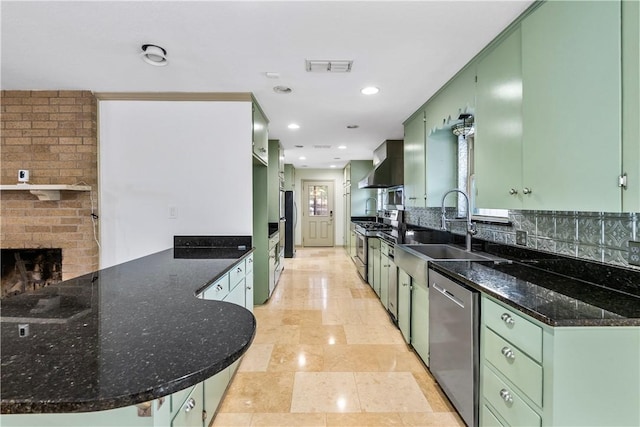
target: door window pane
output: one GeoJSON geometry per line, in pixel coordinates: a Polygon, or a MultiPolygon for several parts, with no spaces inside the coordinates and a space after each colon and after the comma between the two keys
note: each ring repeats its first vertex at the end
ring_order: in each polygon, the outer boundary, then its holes
{"type": "Polygon", "coordinates": [[[308,208],[309,216],[328,216],[328,186],[324,185],[317,186],[313,185],[308,185],[308,208]]]}

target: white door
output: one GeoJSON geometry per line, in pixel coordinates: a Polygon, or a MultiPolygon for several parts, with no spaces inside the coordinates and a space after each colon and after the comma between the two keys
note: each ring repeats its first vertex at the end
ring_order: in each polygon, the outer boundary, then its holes
{"type": "Polygon", "coordinates": [[[334,244],[334,183],[330,181],[305,181],[303,182],[302,207],[302,230],[303,246],[324,246],[332,247],[334,244]]]}

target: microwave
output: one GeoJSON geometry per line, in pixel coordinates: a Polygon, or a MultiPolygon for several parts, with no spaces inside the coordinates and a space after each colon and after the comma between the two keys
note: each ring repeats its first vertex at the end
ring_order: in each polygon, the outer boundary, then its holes
{"type": "Polygon", "coordinates": [[[397,186],[395,187],[391,187],[383,190],[383,201],[384,209],[391,210],[404,210],[404,205],[403,186],[397,186]]]}

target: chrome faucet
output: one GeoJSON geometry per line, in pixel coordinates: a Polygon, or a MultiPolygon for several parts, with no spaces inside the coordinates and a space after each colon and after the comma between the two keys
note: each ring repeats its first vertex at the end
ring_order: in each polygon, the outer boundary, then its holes
{"type": "Polygon", "coordinates": [[[441,227],[443,230],[447,230],[447,222],[459,222],[464,221],[467,223],[466,240],[466,251],[471,252],[471,236],[477,233],[476,225],[471,220],[471,210],[469,198],[467,194],[463,191],[459,189],[454,189],[448,191],[443,195],[441,203],[441,227]],[[466,219],[450,219],[446,218],[445,199],[450,193],[459,193],[463,195],[466,201],[467,207],[467,214],[466,219]]]}
{"type": "Polygon", "coordinates": [[[374,211],[376,214],[376,218],[377,216],[377,199],[373,197],[369,197],[365,202],[365,214],[366,216],[368,211],[369,213],[368,204],[369,200],[373,200],[375,202],[375,206],[374,211]]]}

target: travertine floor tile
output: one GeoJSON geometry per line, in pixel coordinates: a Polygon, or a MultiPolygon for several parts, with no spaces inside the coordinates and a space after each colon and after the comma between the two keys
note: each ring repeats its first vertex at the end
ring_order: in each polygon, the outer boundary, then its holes
{"type": "Polygon", "coordinates": [[[295,374],[295,379],[293,391],[293,399],[291,405],[291,412],[311,413],[316,412],[360,412],[360,406],[354,374],[350,372],[345,373],[310,372],[311,373],[299,372],[295,374]]]}
{"type": "Polygon", "coordinates": [[[409,372],[356,372],[355,376],[361,407],[364,412],[432,412],[431,407],[415,381],[414,377],[409,372]]]}
{"type": "Polygon", "coordinates": [[[294,259],[285,259],[285,270],[269,302],[254,308],[258,326],[254,343],[246,354],[214,420],[214,427],[261,426],[444,426],[465,426],[451,404],[420,360],[407,344],[370,286],[360,279],[351,260],[341,248],[306,248],[298,250],[294,259]]]}

